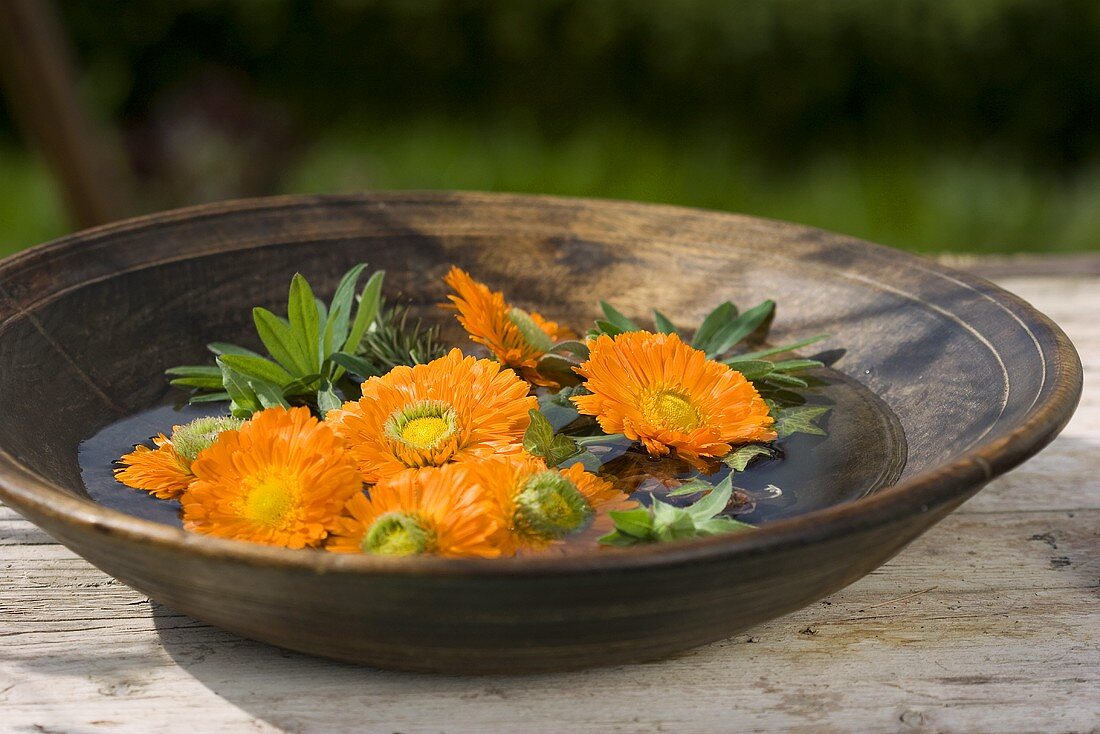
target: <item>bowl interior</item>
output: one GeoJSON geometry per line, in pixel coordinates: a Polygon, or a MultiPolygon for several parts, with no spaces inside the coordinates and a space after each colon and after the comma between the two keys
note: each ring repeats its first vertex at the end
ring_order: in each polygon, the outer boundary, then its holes
{"type": "Polygon", "coordinates": [[[964,281],[909,256],[806,228],[749,218],[679,209],[525,197],[431,194],[284,200],[209,207],[189,214],[164,215],[85,233],[7,261],[0,285],[6,311],[0,330],[0,448],[19,464],[77,497],[87,498],[77,446],[113,422],[179,398],[162,377],[163,367],[207,361],[206,342],[233,340],[254,347],[250,308],[261,304],[281,313],[290,276],[301,269],[320,294],[330,294],[343,270],[360,260],[387,271],[387,292],[410,299],[419,314],[445,324],[450,341],[465,343],[458,326],[435,307],[446,296],[440,277],[454,263],[507,292],[513,302],[583,329],[601,297],[641,321],[656,307],[680,324],[693,325],[725,298],[745,307],[770,297],[779,302],[772,342],[829,332],[832,338],[813,348],[833,359],[831,441],[806,467],[809,475],[798,481],[819,483],[801,512],[855,499],[874,489],[934,468],[1011,430],[1034,407],[1047,383],[1041,341],[995,289],[964,281]]]}

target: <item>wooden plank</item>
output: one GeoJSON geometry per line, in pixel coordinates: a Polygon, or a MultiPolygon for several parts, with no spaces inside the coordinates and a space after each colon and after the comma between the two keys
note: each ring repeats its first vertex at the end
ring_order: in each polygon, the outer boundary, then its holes
{"type": "Polygon", "coordinates": [[[12,727],[137,731],[154,721],[209,731],[232,730],[245,723],[294,731],[365,726],[366,730],[467,731],[518,724],[517,705],[527,730],[658,731],[662,725],[685,731],[710,731],[735,724],[739,730],[775,731],[826,724],[867,730],[902,729],[901,723],[921,722],[938,730],[969,731],[996,720],[1006,730],[1084,730],[1100,711],[1100,660],[1097,653],[1100,511],[1005,513],[950,517],[893,562],[833,598],[730,640],[656,664],[559,675],[462,679],[385,673],[325,662],[252,643],[181,617],[107,578],[61,548],[4,546],[0,551],[5,578],[21,581],[3,597],[5,623],[0,634],[0,703],[12,727]],[[669,709],[669,701],[684,698],[692,703],[684,710],[669,709]]]}
{"type": "Polygon", "coordinates": [[[722,642],[658,663],[554,675],[464,678],[389,673],[322,661],[251,642],[177,615],[89,566],[7,508],[0,507],[0,728],[15,731],[150,731],[191,728],[202,732],[347,730],[416,732],[510,730],[530,732],[785,731],[1091,731],[1100,721],[1100,481],[1095,474],[1100,446],[1100,328],[1095,318],[1100,278],[1027,278],[1006,285],[1056,318],[1076,342],[1087,368],[1083,405],[1063,435],[1042,455],[991,485],[882,568],[827,600],[722,642]]]}

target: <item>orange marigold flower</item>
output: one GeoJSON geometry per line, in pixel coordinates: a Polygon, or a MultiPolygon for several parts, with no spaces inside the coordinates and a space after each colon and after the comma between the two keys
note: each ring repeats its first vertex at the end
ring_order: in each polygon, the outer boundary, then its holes
{"type": "Polygon", "coordinates": [[[603,335],[589,342],[590,356],[576,371],[585,378],[589,394],[572,398],[581,413],[595,416],[605,432],[625,434],[629,439],[641,441],[652,456],[663,456],[673,448],[680,457],[699,467],[704,464],[700,457],[720,457],[729,452],[733,444],[774,440],[776,436],[767,406],[753,385],[738,372],[723,364],[707,359],[704,353],[683,343],[677,335],[630,332],[613,338],[603,335]]]}
{"type": "Polygon", "coordinates": [[[458,319],[473,341],[490,349],[500,363],[515,370],[526,380],[536,385],[557,386],[555,382],[540,375],[537,369],[537,362],[556,342],[576,337],[570,330],[533,312],[529,313],[509,305],[501,292],[492,291],[484,284],[474,280],[467,272],[453,266],[443,280],[457,293],[449,296],[458,319]]]}
{"type": "Polygon", "coordinates": [[[194,478],[189,461],[177,452],[172,443],[165,435],[161,434],[152,439],[157,448],[153,449],[143,445],[136,446],[132,452],[121,457],[120,462],[123,466],[115,469],[115,478],[128,487],[147,491],[160,499],[177,499],[188,487],[194,478]]]}
{"type": "Polygon", "coordinates": [[[395,556],[429,554],[454,557],[496,557],[502,553],[496,541],[500,521],[493,499],[477,484],[471,480],[467,465],[450,464],[439,468],[427,468],[416,471],[406,471],[369,489],[369,496],[359,492],[346,505],[348,516],[342,517],[325,547],[332,552],[357,552],[395,556]]]}
{"type": "Polygon", "coordinates": [[[528,395],[528,385],[494,361],[463,356],[457,348],[448,354],[425,365],[396,367],[384,376],[371,378],[362,384],[362,398],[329,412],[326,420],[344,439],[366,482],[375,483],[411,468],[435,466],[474,458],[520,452],[523,434],[530,422],[528,411],[537,407],[537,398],[528,395]]]}
{"type": "Polygon", "coordinates": [[[226,430],[191,464],[196,478],[182,498],[184,528],[200,533],[292,548],[314,547],[322,542],[339,517],[346,502],[362,490],[362,481],[353,459],[331,427],[316,420],[305,407],[286,409],[275,407],[258,413],[238,430],[226,430]]]}
{"type": "Polygon", "coordinates": [[[498,543],[505,553],[548,551],[567,552],[571,549],[591,548],[595,540],[613,529],[613,523],[606,511],[627,509],[635,504],[608,482],[576,464],[564,470],[550,469],[541,459],[524,454],[516,456],[474,462],[468,465],[476,481],[495,498],[500,516],[500,529],[498,543]],[[565,538],[577,542],[564,543],[565,538]]]}

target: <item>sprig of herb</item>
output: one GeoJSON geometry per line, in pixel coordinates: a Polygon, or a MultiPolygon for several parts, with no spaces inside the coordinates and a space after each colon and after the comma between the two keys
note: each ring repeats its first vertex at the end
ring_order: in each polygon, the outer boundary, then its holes
{"type": "Polygon", "coordinates": [[[428,326],[419,318],[410,326],[410,305],[398,305],[380,309],[377,319],[370,329],[363,334],[356,353],[373,366],[377,374],[384,374],[396,366],[424,364],[445,355],[448,347],[439,340],[439,326],[428,326]]]}
{"type": "Polygon", "coordinates": [[[378,314],[384,271],[378,271],[369,278],[357,300],[355,294],[357,283],[367,265],[359,263],[341,278],[329,305],[316,299],[308,282],[301,274],[296,274],[290,284],[286,319],[262,307],[253,308],[253,318],[258,335],[267,352],[267,356],[233,344],[213,343],[207,347],[215,356],[215,366],[181,366],[167,370],[173,386],[193,389],[192,403],[229,400],[232,415],[245,419],[258,410],[278,405],[305,404],[321,414],[341,404],[338,388],[349,372],[359,377],[366,377],[379,372],[353,353],[378,314]]]}
{"type": "Polygon", "coordinates": [[[615,525],[615,530],[599,539],[599,543],[620,547],[704,537],[750,529],[754,526],[720,515],[725,511],[733,492],[731,477],[727,476],[719,485],[713,487],[707,495],[688,507],[677,507],[653,497],[651,506],[624,511],[612,511],[608,513],[615,525]]]}

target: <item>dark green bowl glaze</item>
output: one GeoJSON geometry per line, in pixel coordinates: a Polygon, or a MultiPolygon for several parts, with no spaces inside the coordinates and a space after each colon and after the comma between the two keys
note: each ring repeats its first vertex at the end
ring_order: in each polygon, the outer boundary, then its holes
{"type": "Polygon", "coordinates": [[[541,197],[438,192],[283,198],[217,204],[151,216],[82,232],[2,261],[0,272],[0,498],[104,571],[174,609],[240,634],[296,650],[383,667],[450,672],[521,671],[572,668],[654,658],[722,638],[820,599],[870,572],[995,477],[1040,451],[1068,421],[1081,392],[1081,363],[1063,332],[1027,304],[990,283],[893,250],[810,228],[740,216],[661,206],[541,197]],[[766,524],[754,532],[689,542],[568,557],[495,560],[394,559],[299,552],[197,536],[95,504],[84,491],[77,459],[77,445],[105,425],[171,399],[161,369],[203,359],[204,343],[246,335],[251,305],[278,306],[291,273],[301,269],[325,293],[347,266],[362,260],[387,270],[387,288],[429,308],[445,296],[439,278],[452,262],[506,288],[518,305],[544,308],[577,326],[590,321],[596,299],[609,299],[632,317],[656,308],[689,325],[722,299],[749,305],[771,296],[780,301],[776,340],[827,331],[826,348],[847,350],[834,368],[869,388],[896,415],[908,445],[908,460],[896,483],[861,499],[840,502],[766,524]]]}

